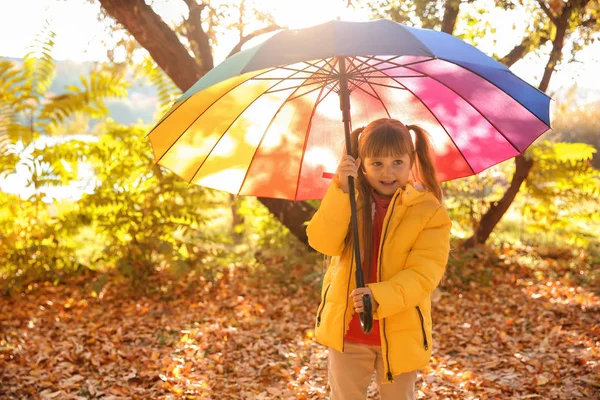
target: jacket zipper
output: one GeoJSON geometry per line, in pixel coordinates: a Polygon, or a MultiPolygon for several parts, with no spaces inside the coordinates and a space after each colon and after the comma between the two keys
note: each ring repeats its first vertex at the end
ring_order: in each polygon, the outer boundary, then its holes
{"type": "MultiPolygon", "coordinates": [[[[397,194],[396,194],[391,203],[391,207],[387,222],[381,241],[378,258],[379,270],[379,281],[381,281],[381,260],[382,252],[387,232],[391,219],[396,202],[397,194]]],[[[383,322],[383,326],[384,340],[386,344],[386,352],[387,374],[387,378],[389,382],[393,382],[393,376],[391,370],[389,359],[389,345],[387,337],[386,328],[386,320],[384,317],[383,322]]]]}
{"type": "Polygon", "coordinates": [[[321,319],[321,315],[325,306],[327,295],[329,290],[331,286],[331,284],[329,284],[326,289],[325,294],[324,292],[323,304],[320,310],[319,311],[317,319],[317,327],[321,326],[320,325],[321,319]]]}
{"type": "Polygon", "coordinates": [[[424,318],[421,311],[419,306],[416,306],[416,309],[418,313],[420,320],[422,333],[423,337],[424,349],[427,350],[429,349],[426,333],[424,325],[424,318]]]}

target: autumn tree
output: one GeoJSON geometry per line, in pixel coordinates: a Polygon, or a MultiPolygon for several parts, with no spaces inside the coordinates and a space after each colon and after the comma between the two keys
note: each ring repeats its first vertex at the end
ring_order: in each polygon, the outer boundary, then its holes
{"type": "MultiPolygon", "coordinates": [[[[537,0],[538,9],[533,11],[532,18],[538,29],[529,31],[521,45],[523,50],[533,49],[534,44],[545,42],[547,36],[551,46],[550,51],[538,89],[547,92],[552,75],[564,59],[563,48],[569,39],[572,43],[572,57],[574,58],[578,50],[589,44],[595,34],[599,31],[597,21],[600,10],[600,5],[597,1],[583,0],[571,0],[567,2],[537,0]]],[[[493,203],[481,219],[478,227],[473,236],[464,242],[464,247],[470,247],[478,243],[485,243],[491,233],[513,202],[523,183],[527,178],[533,166],[532,158],[525,156],[517,156],[515,160],[515,171],[509,187],[502,198],[497,202],[493,203]]],[[[520,6],[524,7],[531,2],[520,1],[520,6]]],[[[513,60],[502,60],[508,63],[513,60]]]]}

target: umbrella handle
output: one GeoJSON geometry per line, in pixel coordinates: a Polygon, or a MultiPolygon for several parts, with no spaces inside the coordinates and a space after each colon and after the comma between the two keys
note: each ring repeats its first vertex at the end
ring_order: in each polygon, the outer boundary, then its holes
{"type": "MultiPolygon", "coordinates": [[[[356,208],[356,201],[354,195],[355,192],[354,177],[348,177],[350,201],[351,205],[351,216],[354,239],[355,243],[354,248],[354,256],[356,268],[355,274],[356,286],[358,288],[365,287],[361,263],[359,245],[359,241],[358,226],[356,208]]],[[[363,301],[363,307],[364,311],[359,314],[362,329],[365,334],[369,334],[371,332],[373,325],[372,306],[371,295],[365,294],[362,299],[363,301]]]]}
{"type": "Polygon", "coordinates": [[[364,294],[362,299],[363,301],[363,309],[366,311],[361,312],[359,316],[362,329],[365,334],[369,334],[373,327],[372,303],[370,294],[364,294]]]}

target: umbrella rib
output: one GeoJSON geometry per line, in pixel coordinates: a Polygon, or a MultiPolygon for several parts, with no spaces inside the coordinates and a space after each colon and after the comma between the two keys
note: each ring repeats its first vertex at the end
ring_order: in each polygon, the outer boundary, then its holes
{"type": "MultiPolygon", "coordinates": [[[[210,156],[218,144],[221,140],[227,133],[230,128],[247,109],[263,95],[261,94],[253,100],[235,117],[231,123],[216,142],[199,166],[189,181],[191,183],[195,177],[206,161],[210,156]]],[[[281,80],[271,86],[268,90],[274,87],[282,82],[281,80]]]]}
{"type": "Polygon", "coordinates": [[[239,196],[242,189],[243,188],[249,172],[255,157],[269,129],[279,113],[288,102],[293,94],[296,93],[301,86],[298,86],[282,103],[277,110],[274,115],[271,119],[262,136],[255,150],[247,169],[242,182],[239,188],[237,195],[239,196]]]}
{"type": "MultiPolygon", "coordinates": [[[[324,61],[326,65],[328,65],[330,69],[327,71],[329,71],[328,76],[333,76],[332,72],[336,70],[336,65],[335,61],[333,64],[329,61],[333,58],[325,58],[321,60],[324,61]]],[[[322,69],[325,65],[322,67],[321,67],[322,69]]]]}
{"type": "MultiPolygon", "coordinates": [[[[241,85],[249,80],[242,81],[237,84],[226,91],[222,94],[216,99],[190,123],[186,129],[184,129],[177,139],[173,141],[166,151],[156,160],[155,165],[159,164],[162,159],[171,149],[195,122],[207,111],[222,98],[229,93],[241,85]]],[[[259,76],[271,72],[277,68],[274,67],[270,69],[256,75],[259,76]]],[[[168,118],[164,118],[160,123],[155,126],[151,132],[155,130],[160,124],[168,118]]],[[[185,101],[193,97],[193,95],[188,97],[185,101]]]]}
{"type": "MultiPolygon", "coordinates": [[[[398,78],[422,78],[429,77],[426,75],[391,75],[379,76],[375,76],[369,75],[368,78],[371,79],[379,79],[398,78]]],[[[363,76],[365,75],[360,75],[363,76]]],[[[350,78],[353,79],[355,78],[350,78]]]]}
{"type": "Polygon", "coordinates": [[[372,56],[367,58],[363,61],[364,60],[359,60],[362,64],[366,65],[364,69],[368,69],[370,68],[377,72],[383,72],[388,70],[411,65],[422,63],[432,60],[436,58],[429,58],[424,60],[414,61],[409,63],[403,64],[397,63],[393,61],[401,56],[395,56],[386,60],[387,59],[381,59],[376,56],[372,56]],[[393,66],[380,69],[374,67],[385,63],[389,63],[393,65],[393,66]],[[379,62],[373,65],[367,64],[365,63],[369,60],[375,60],[379,62]]]}
{"type": "Polygon", "coordinates": [[[321,91],[318,96],[310,116],[308,123],[304,142],[303,146],[302,155],[300,161],[300,166],[298,172],[297,180],[294,197],[294,201],[297,201],[299,186],[304,158],[312,124],[312,120],[316,111],[318,105],[322,99],[329,95],[332,89],[330,89],[326,95],[322,97],[321,96],[326,86],[321,87],[321,91]]]}
{"type": "Polygon", "coordinates": [[[306,69],[309,67],[315,65],[306,63],[307,64],[309,64],[304,69],[300,69],[292,68],[288,66],[280,66],[275,68],[277,69],[294,72],[299,73],[309,73],[312,75],[321,75],[325,76],[328,75],[317,71],[321,70],[319,69],[316,71],[312,72],[306,69]]]}
{"type": "MultiPolygon", "coordinates": [[[[319,73],[317,78],[308,77],[306,78],[282,78],[286,80],[291,79],[304,79],[306,83],[306,80],[314,79],[315,82],[304,85],[302,84],[297,87],[307,86],[314,85],[312,84],[326,85],[328,81],[331,81],[332,74],[330,72],[326,74],[322,73],[319,73]]],[[[325,65],[319,67],[313,63],[306,62],[309,66],[313,66],[318,68],[317,72],[325,67],[325,65]]],[[[288,89],[290,88],[280,89],[271,91],[271,89],[267,92],[272,93],[279,91],[288,89]]],[[[329,65],[328,61],[324,59],[325,63],[329,65]]],[[[305,72],[304,70],[299,72],[305,72]]],[[[312,89],[310,92],[306,92],[308,93],[312,92],[312,89]]],[[[301,96],[296,96],[299,97],[301,96]]]]}
{"type": "MultiPolygon", "coordinates": [[[[509,138],[507,138],[503,132],[482,113],[479,109],[463,96],[455,90],[446,84],[442,82],[436,78],[428,74],[424,73],[427,77],[435,81],[444,86],[466,102],[468,104],[483,118],[503,137],[520,155],[521,152],[509,138]]],[[[422,71],[414,70],[417,72],[423,73],[422,71]]],[[[413,70],[410,66],[406,68],[413,70]]]]}
{"type": "MultiPolygon", "coordinates": [[[[367,81],[367,80],[370,75],[366,75],[362,74],[362,72],[354,62],[356,59],[356,57],[350,57],[349,62],[351,67],[347,72],[347,74],[349,78],[349,84],[355,88],[359,88],[361,86],[356,84],[353,80],[359,81],[361,80],[355,79],[352,77],[360,76],[364,78],[363,83],[367,81]]],[[[369,69],[365,69],[366,72],[369,69]]]]}
{"type": "Polygon", "coordinates": [[[307,62],[309,61],[304,61],[304,63],[314,67],[317,68],[317,71],[326,71],[318,74],[323,78],[328,78],[333,76],[335,75],[331,73],[336,70],[335,69],[335,65],[332,65],[329,61],[329,59],[322,59],[318,61],[322,61],[326,64],[319,66],[315,63],[307,62]],[[330,68],[331,69],[327,70],[324,69],[326,65],[330,67],[330,68]]]}
{"type": "MultiPolygon", "coordinates": [[[[335,76],[337,62],[337,58],[333,63],[333,64],[330,62],[331,58],[327,59],[321,59],[326,63],[322,66],[320,68],[327,72],[327,73],[326,77],[329,78],[330,82],[336,79],[335,76]],[[326,65],[330,68],[327,70],[324,69],[326,65]]],[[[338,72],[337,70],[338,74],[339,76],[339,70],[338,72]]]]}
{"type": "MultiPolygon", "coordinates": [[[[282,66],[276,67],[273,69],[278,69],[290,71],[298,73],[310,73],[312,76],[317,75],[321,75],[324,77],[329,76],[329,74],[320,72],[319,71],[323,69],[323,68],[311,63],[305,62],[304,63],[308,65],[308,66],[303,69],[299,69],[288,67],[290,66],[282,66]],[[317,71],[312,72],[306,70],[310,66],[317,68],[317,71]]],[[[294,78],[297,79],[304,79],[302,78],[294,78]]],[[[283,78],[286,79],[290,79],[288,78],[283,78]]]]}
{"type": "MultiPolygon", "coordinates": [[[[359,61],[366,67],[357,69],[357,71],[363,71],[371,68],[374,72],[378,72],[383,73],[388,70],[392,69],[401,68],[407,65],[411,65],[425,62],[426,61],[430,61],[430,59],[417,61],[415,62],[404,64],[399,64],[392,61],[400,56],[396,56],[387,60],[379,59],[375,57],[377,56],[372,56],[363,61],[359,59],[359,61]],[[385,63],[389,63],[394,65],[386,68],[378,69],[374,67],[385,63]],[[365,63],[370,59],[379,61],[379,63],[372,65],[365,63]]],[[[393,77],[400,78],[423,77],[427,76],[422,74],[423,75],[412,75],[400,76],[397,75],[393,77]]],[[[385,76],[369,76],[370,79],[384,78],[391,77],[391,75],[385,74],[385,76]]]]}
{"type": "Polygon", "coordinates": [[[455,141],[449,133],[444,125],[427,105],[411,90],[397,81],[393,78],[390,78],[400,85],[404,86],[405,90],[407,90],[423,105],[436,120],[441,128],[445,131],[447,136],[452,142],[454,146],[457,150],[467,165],[471,170],[474,176],[476,174],[473,168],[455,141]]]}
{"type": "MultiPolygon", "coordinates": [[[[286,80],[307,80],[312,78],[312,76],[307,76],[309,77],[278,77],[258,78],[251,78],[248,80],[262,80],[266,81],[271,80],[277,80],[281,81],[286,80]]],[[[329,77],[329,75],[323,75],[322,77],[314,78],[317,79],[325,79],[329,77]]]]}
{"type": "MultiPolygon", "coordinates": [[[[401,56],[395,56],[387,60],[380,59],[375,56],[366,57],[366,59],[364,60],[359,60],[365,67],[365,69],[372,69],[376,71],[379,71],[379,69],[376,69],[377,66],[386,63],[391,63],[395,65],[396,66],[400,66],[399,64],[393,63],[393,59],[394,60],[401,56]],[[374,60],[378,62],[373,65],[367,64],[368,60],[374,60]]],[[[358,57],[354,57],[352,58],[358,59],[358,57]]],[[[385,68],[381,70],[385,70],[389,68],[385,68]]],[[[391,68],[396,68],[394,67],[388,67],[391,68]]]]}
{"type": "Polygon", "coordinates": [[[382,78],[374,75],[374,73],[378,71],[375,67],[381,64],[377,64],[372,66],[366,63],[367,61],[374,58],[374,55],[364,60],[357,57],[353,57],[353,60],[357,60],[360,64],[355,66],[354,62],[351,63],[354,68],[351,72],[353,72],[358,75],[364,78],[364,82],[368,82],[369,79],[374,78],[382,78]],[[365,74],[366,71],[369,71],[369,73],[365,74]]]}
{"type": "Polygon", "coordinates": [[[378,69],[378,71],[384,71],[390,69],[392,69],[398,67],[407,67],[409,66],[427,62],[437,59],[436,57],[432,57],[422,60],[415,61],[403,64],[393,62],[394,59],[398,58],[398,56],[388,60],[381,59],[376,56],[375,56],[371,59],[379,61],[379,65],[388,62],[394,65],[394,67],[389,67],[381,69],[378,69]]]}
{"type": "MultiPolygon", "coordinates": [[[[391,115],[384,102],[379,95],[375,89],[368,80],[368,77],[364,76],[363,74],[359,72],[359,75],[364,79],[366,84],[369,85],[369,86],[375,95],[374,97],[379,101],[386,112],[388,116],[388,118],[391,118],[391,115]]],[[[359,86],[356,87],[362,90],[366,93],[366,91],[359,86]]],[[[358,61],[362,63],[362,60],[358,60],[358,61]]]]}
{"type": "Polygon", "coordinates": [[[318,99],[318,100],[315,106],[318,106],[322,101],[323,100],[333,91],[335,91],[335,89],[338,85],[338,84],[337,80],[334,85],[330,87],[328,92],[325,95],[318,99]]]}
{"type": "MultiPolygon", "coordinates": [[[[378,96],[371,93],[367,91],[360,86],[355,86],[356,88],[357,89],[368,95],[376,100],[382,101],[381,100],[378,96]]],[[[384,106],[382,102],[382,105],[385,109],[385,104],[384,106]]],[[[367,83],[368,85],[368,82],[364,82],[367,83]]],[[[387,110],[386,111],[387,113],[387,110]]]]}
{"type": "Polygon", "coordinates": [[[333,79],[329,81],[329,82],[312,89],[311,90],[293,97],[288,100],[289,101],[295,100],[297,98],[304,96],[317,90],[323,87],[325,87],[330,83],[334,81],[333,79]]]}
{"type": "Polygon", "coordinates": [[[318,68],[318,70],[328,71],[327,75],[329,76],[333,75],[330,72],[336,68],[329,62],[329,59],[322,59],[318,61],[323,61],[325,64],[321,66],[319,66],[315,63],[307,62],[309,61],[304,61],[304,63],[311,65],[317,68],[318,68]],[[331,68],[329,70],[325,70],[324,68],[326,64],[327,65],[331,68]]]}
{"type": "MultiPolygon", "coordinates": [[[[313,82],[305,84],[301,84],[297,86],[292,86],[279,89],[266,91],[265,93],[275,93],[293,88],[310,87],[308,86],[317,85],[322,86],[325,82],[325,85],[327,81],[326,79],[318,78],[320,79],[313,82]]],[[[307,80],[311,78],[309,78],[304,79],[307,80]]]]}
{"type": "Polygon", "coordinates": [[[375,82],[368,82],[372,85],[382,87],[386,87],[394,89],[402,90],[406,90],[407,89],[403,86],[394,86],[386,84],[375,82]]]}
{"type": "Polygon", "coordinates": [[[347,71],[348,75],[350,75],[355,71],[359,71],[360,74],[360,65],[364,65],[365,66],[364,70],[373,69],[367,64],[366,63],[367,61],[373,59],[374,56],[370,56],[366,57],[364,61],[360,59],[359,60],[359,56],[353,56],[351,57],[350,58],[350,63],[351,67],[352,68],[347,71]],[[355,64],[354,61],[358,61],[358,64],[355,64]]]}
{"type": "MultiPolygon", "coordinates": [[[[335,82],[335,83],[330,89],[325,96],[321,97],[318,97],[318,99],[315,106],[317,106],[330,92],[335,90],[335,86],[336,87],[338,82],[337,78],[331,78],[328,83],[335,82]]],[[[315,88],[315,89],[301,95],[295,97],[289,100],[290,101],[314,91],[318,89],[319,88],[315,88]]],[[[325,62],[332,68],[332,72],[336,67],[335,66],[337,62],[337,60],[332,66],[325,58],[325,62]]],[[[325,84],[321,86],[324,88],[328,85],[326,84],[325,84]]],[[[332,77],[335,75],[331,74],[329,75],[332,77]]]]}

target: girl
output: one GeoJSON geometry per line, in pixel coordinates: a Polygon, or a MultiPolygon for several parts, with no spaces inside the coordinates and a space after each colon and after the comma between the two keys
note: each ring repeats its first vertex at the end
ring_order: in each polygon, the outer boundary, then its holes
{"type": "Polygon", "coordinates": [[[432,327],[430,295],[443,276],[449,252],[450,219],[441,203],[441,189],[437,180],[426,132],[416,125],[406,126],[394,119],[379,119],[351,133],[352,156],[344,156],[338,168],[336,177],[307,228],[309,243],[314,249],[332,258],[324,278],[321,303],[317,312],[315,333],[317,342],[329,347],[328,373],[332,400],[364,399],[374,370],[376,371],[381,399],[415,399],[416,370],[425,366],[431,355],[432,327]],[[349,175],[355,178],[357,190],[357,210],[360,233],[361,258],[366,287],[357,290],[354,277],[353,242],[348,184],[349,175]],[[371,294],[373,306],[373,329],[369,335],[362,333],[358,314],[363,311],[362,294],[371,294]],[[412,171],[421,179],[424,187],[408,179],[412,171]],[[414,146],[409,129],[415,133],[414,146]]]}

